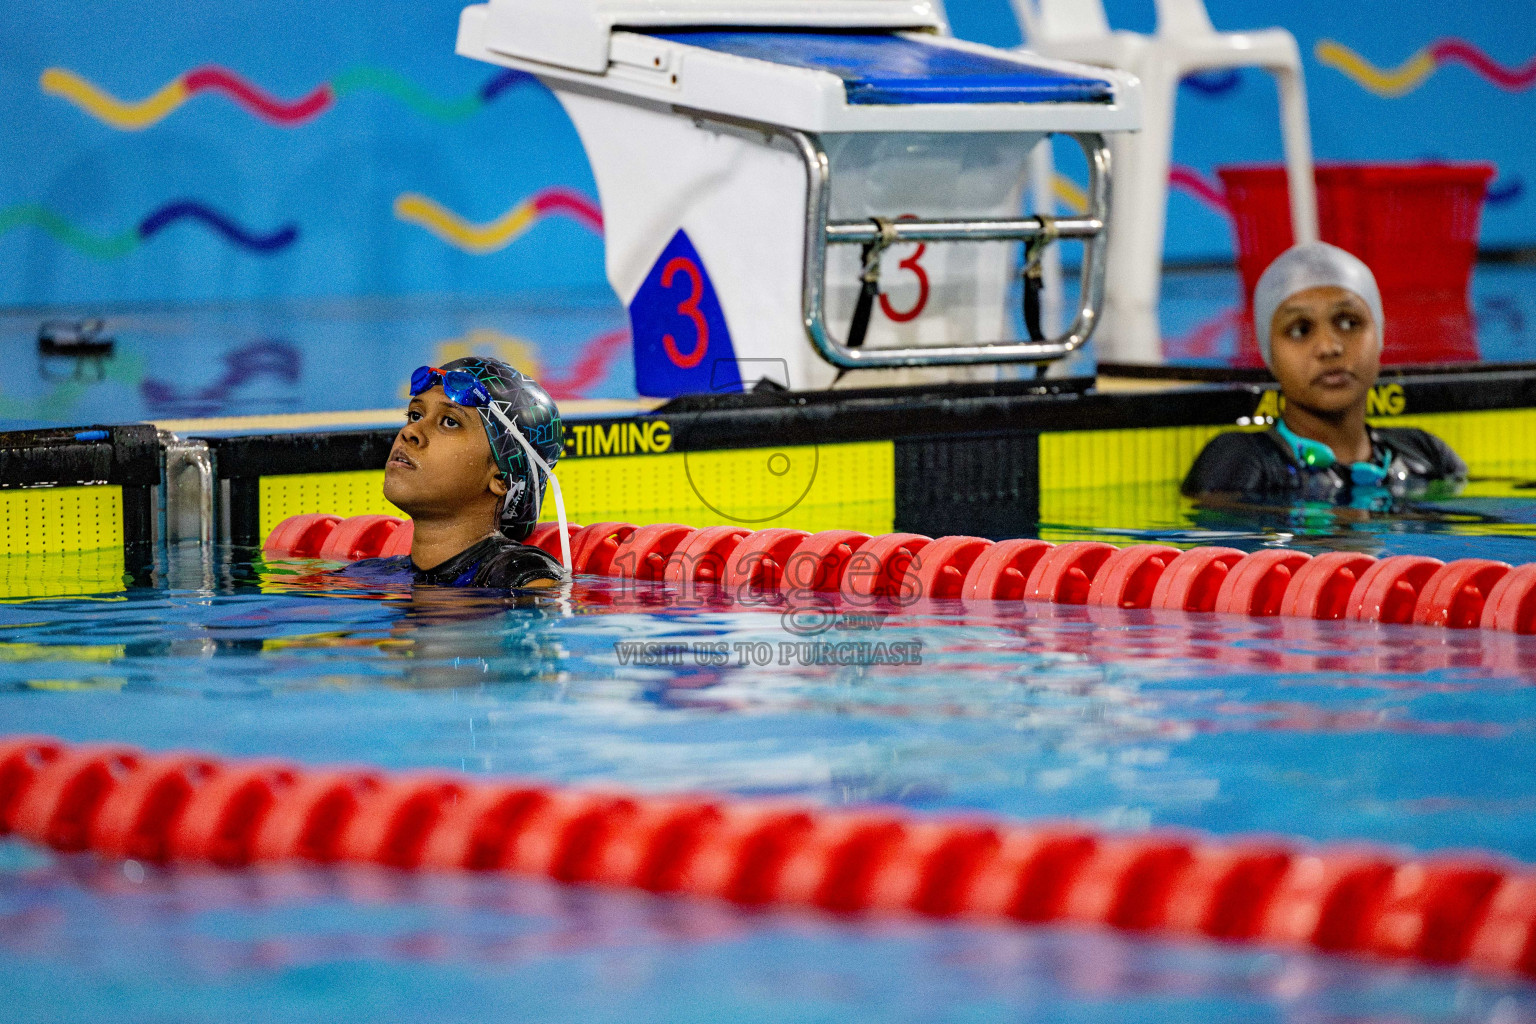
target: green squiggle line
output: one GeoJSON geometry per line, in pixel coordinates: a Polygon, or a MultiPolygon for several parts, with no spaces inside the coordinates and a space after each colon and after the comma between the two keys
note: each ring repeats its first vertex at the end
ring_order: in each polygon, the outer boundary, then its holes
{"type": "Polygon", "coordinates": [[[468,117],[480,109],[482,101],[475,93],[453,101],[444,101],[425,92],[412,82],[391,70],[359,65],[345,70],[332,81],[332,88],[337,97],[358,89],[370,89],[384,93],[400,101],[421,115],[441,121],[457,121],[468,117]]]}
{"type": "Polygon", "coordinates": [[[101,238],[85,233],[54,212],[35,204],[22,204],[0,210],[0,236],[19,226],[28,225],[39,227],[61,242],[97,259],[111,259],[130,253],[139,243],[137,232],[132,230],[116,236],[101,238]]]}

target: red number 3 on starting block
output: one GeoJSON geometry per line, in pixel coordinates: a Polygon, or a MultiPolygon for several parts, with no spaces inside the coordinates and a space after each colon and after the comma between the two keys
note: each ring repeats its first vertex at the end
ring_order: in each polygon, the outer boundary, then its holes
{"type": "Polygon", "coordinates": [[[698,305],[704,290],[702,275],[696,263],[688,256],[676,256],[668,262],[663,270],[660,282],[663,288],[670,288],[674,278],[680,272],[689,278],[691,289],[689,296],[677,305],[676,312],[692,321],[695,331],[694,348],[686,354],[682,353],[673,334],[668,333],[663,336],[663,347],[670,360],[679,368],[688,369],[695,367],[701,362],[708,349],[709,341],[709,328],[704,314],[698,305]]]}

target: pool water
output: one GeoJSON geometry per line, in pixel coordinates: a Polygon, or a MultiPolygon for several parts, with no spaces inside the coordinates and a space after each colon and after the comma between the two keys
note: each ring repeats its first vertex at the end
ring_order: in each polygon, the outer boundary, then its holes
{"type": "MultiPolygon", "coordinates": [[[[1536,763],[1532,759],[1536,638],[1424,629],[1015,605],[886,607],[808,639],[779,611],[682,602],[664,588],[585,579],[568,594],[516,600],[475,592],[396,593],[335,587],[313,563],[255,563],[179,550],[146,585],[91,599],[61,598],[0,604],[0,730],[145,746],[624,786],[647,791],[787,795],[827,805],[896,804],[921,812],[976,810],[1022,820],[1069,817],[1112,829],[1189,828],[1220,835],[1265,832],[1324,841],[1371,841],[1419,851],[1476,848],[1536,861],[1536,763]],[[805,640],[920,645],[921,663],[833,666],[802,659],[805,640]],[[637,664],[638,641],[772,651],[769,662],[637,664]]],[[[418,876],[354,868],[225,872],[61,856],[15,841],[0,844],[0,980],[9,1019],[30,1021],[455,1020],[1346,1020],[1511,1021],[1536,1019],[1536,988],[1421,969],[1059,928],[1012,929],[743,911],[716,904],[505,878],[418,876]]],[[[1486,537],[1436,535],[1481,552],[1486,537]]]]}

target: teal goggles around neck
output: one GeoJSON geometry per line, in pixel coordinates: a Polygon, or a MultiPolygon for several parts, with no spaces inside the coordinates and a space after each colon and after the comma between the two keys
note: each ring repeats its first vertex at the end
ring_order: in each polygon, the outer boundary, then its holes
{"type": "MultiPolygon", "coordinates": [[[[1339,461],[1331,448],[1325,444],[1296,434],[1281,420],[1277,420],[1275,428],[1295,453],[1300,462],[1310,469],[1320,471],[1335,467],[1339,461]]],[[[1352,483],[1358,486],[1381,486],[1387,478],[1392,458],[1391,451],[1385,451],[1380,462],[1355,462],[1349,466],[1352,483]]]]}

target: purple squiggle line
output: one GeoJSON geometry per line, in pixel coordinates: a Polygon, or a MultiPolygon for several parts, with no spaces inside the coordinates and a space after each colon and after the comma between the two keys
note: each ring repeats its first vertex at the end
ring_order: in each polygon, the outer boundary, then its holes
{"type": "Polygon", "coordinates": [[[291,385],[297,384],[301,374],[302,354],[293,346],[280,340],[262,339],[228,353],[223,358],[225,371],[220,378],[195,393],[183,393],[175,384],[151,378],[141,381],[140,390],[152,412],[172,412],[186,415],[205,416],[223,412],[236,389],[260,377],[271,377],[291,385]]]}
{"type": "Polygon", "coordinates": [[[178,200],[169,203],[148,215],[137,228],[140,239],[146,240],[178,220],[187,219],[197,220],[221,234],[229,241],[255,252],[266,254],[276,252],[292,244],[298,237],[298,226],[287,224],[271,233],[263,235],[250,232],[218,211],[196,200],[178,200]]]}
{"type": "Polygon", "coordinates": [[[1525,184],[1521,177],[1512,175],[1506,179],[1501,179],[1490,184],[1486,194],[1486,201],[1491,205],[1502,205],[1519,200],[1525,192],[1525,184]]]}
{"type": "Polygon", "coordinates": [[[488,103],[494,100],[499,94],[508,89],[524,83],[538,84],[538,80],[529,73],[514,69],[506,69],[489,79],[479,90],[479,95],[482,103],[488,103]]]}
{"type": "Polygon", "coordinates": [[[1185,76],[1179,83],[1207,96],[1220,96],[1235,90],[1241,83],[1241,73],[1237,68],[1224,71],[1198,73],[1185,76]]]}

